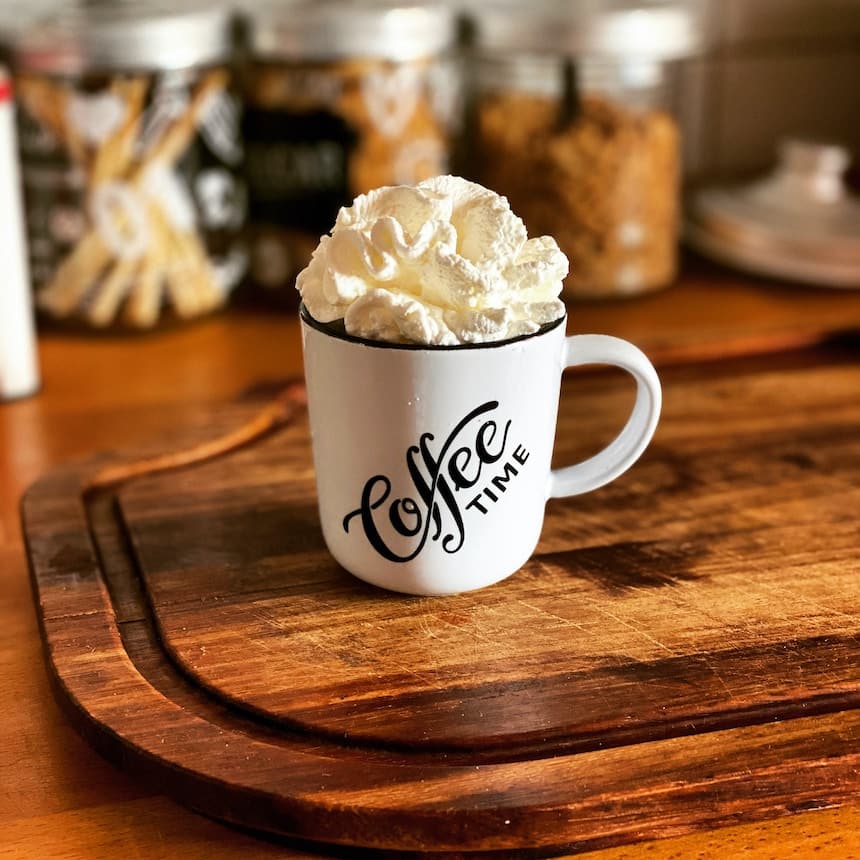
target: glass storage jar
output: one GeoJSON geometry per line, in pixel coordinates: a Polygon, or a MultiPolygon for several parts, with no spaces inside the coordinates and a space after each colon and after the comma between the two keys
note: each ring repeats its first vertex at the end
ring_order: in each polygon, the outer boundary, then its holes
{"type": "Polygon", "coordinates": [[[39,312],[56,320],[85,327],[150,329],[168,320],[193,318],[221,307],[246,270],[247,254],[241,243],[247,200],[241,173],[240,103],[231,86],[235,34],[231,14],[210,4],[188,0],[177,6],[166,2],[96,2],[57,6],[15,34],[12,55],[19,106],[19,134],[31,273],[39,312]]]}
{"type": "Polygon", "coordinates": [[[322,234],[330,229],[341,206],[349,205],[357,195],[383,185],[412,183],[447,171],[460,116],[461,94],[457,60],[453,53],[457,35],[456,18],[449,7],[432,3],[334,0],[326,3],[298,0],[291,3],[250,3],[245,5],[247,60],[244,77],[246,170],[249,191],[251,251],[250,288],[256,295],[281,306],[298,306],[294,277],[306,265],[322,234]]]}
{"type": "Polygon", "coordinates": [[[470,116],[472,140],[470,171],[477,180],[508,197],[514,211],[523,217],[532,235],[552,234],[571,261],[571,273],[564,284],[566,297],[627,296],[667,287],[676,277],[680,212],[680,133],[675,111],[677,59],[695,53],[703,41],[705,0],[610,0],[562,4],[545,1],[527,5],[488,5],[474,6],[474,93],[470,116]]]}

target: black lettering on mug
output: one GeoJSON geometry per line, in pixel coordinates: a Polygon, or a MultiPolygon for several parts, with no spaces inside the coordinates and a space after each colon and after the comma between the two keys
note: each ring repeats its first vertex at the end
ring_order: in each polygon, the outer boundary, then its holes
{"type": "Polygon", "coordinates": [[[428,541],[440,541],[445,553],[454,554],[462,548],[466,539],[466,529],[458,492],[473,489],[480,484],[484,487],[465,504],[464,508],[486,515],[526,464],[529,454],[521,444],[517,445],[507,461],[488,478],[484,470],[502,460],[507,448],[511,421],[502,422],[491,415],[499,406],[498,401],[488,401],[470,412],[456,425],[442,445],[437,456],[430,447],[435,438],[430,432],[422,434],[417,445],[410,446],[406,453],[406,467],[414,489],[414,496],[392,498],[392,482],[386,475],[374,475],[364,485],[359,506],[344,517],[343,528],[348,533],[352,522],[358,516],[368,541],[382,557],[392,562],[407,562],[417,557],[428,541]],[[407,544],[407,550],[396,551],[383,536],[383,530],[390,534],[392,529],[399,545],[407,544]]]}

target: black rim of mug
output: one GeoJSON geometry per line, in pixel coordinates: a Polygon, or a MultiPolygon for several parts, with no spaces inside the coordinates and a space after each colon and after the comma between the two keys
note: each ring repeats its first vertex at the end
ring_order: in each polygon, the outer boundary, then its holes
{"type": "Polygon", "coordinates": [[[452,351],[499,348],[541,336],[546,334],[563,324],[567,318],[567,313],[555,320],[545,324],[536,332],[502,340],[485,342],[450,345],[429,345],[413,343],[398,343],[387,341],[372,340],[355,336],[332,328],[330,324],[321,323],[314,318],[302,302],[299,311],[301,320],[310,327],[326,335],[339,340],[379,349],[391,349],[415,351],[452,351]]]}

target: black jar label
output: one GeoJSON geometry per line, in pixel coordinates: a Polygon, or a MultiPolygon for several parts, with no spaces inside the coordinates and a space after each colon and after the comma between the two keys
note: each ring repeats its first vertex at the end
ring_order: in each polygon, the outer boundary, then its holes
{"type": "Polygon", "coordinates": [[[357,140],[357,135],[342,118],[323,110],[296,113],[248,108],[245,115],[246,171],[250,196],[250,212],[252,220],[301,229],[320,234],[330,229],[340,207],[351,200],[348,171],[350,153],[357,140]]]}
{"type": "Polygon", "coordinates": [[[356,196],[383,185],[408,184],[448,171],[451,137],[456,133],[460,91],[457,66],[444,58],[402,62],[345,60],[310,64],[258,62],[251,64],[246,83],[245,132],[251,220],[251,287],[260,295],[285,305],[296,305],[295,276],[307,264],[320,236],[330,230],[340,207],[350,205],[356,196]]]}

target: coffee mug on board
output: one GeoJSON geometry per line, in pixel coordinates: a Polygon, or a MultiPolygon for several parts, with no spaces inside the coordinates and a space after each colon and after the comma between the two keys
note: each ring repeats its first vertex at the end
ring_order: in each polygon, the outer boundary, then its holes
{"type": "Polygon", "coordinates": [[[661,387],[653,366],[639,349],[624,340],[604,335],[565,336],[564,318],[532,335],[496,343],[438,347],[360,340],[317,322],[302,307],[301,318],[309,413],[322,531],[331,555],[351,574],[382,588],[417,595],[444,595],[477,589],[498,582],[518,570],[532,554],[540,536],[547,499],[587,493],[617,478],[637,460],[654,434],[661,406],[661,387]],[[582,364],[615,365],[631,373],[637,381],[636,401],[626,424],[612,443],[588,460],[553,471],[550,467],[563,369],[582,364]]]}

